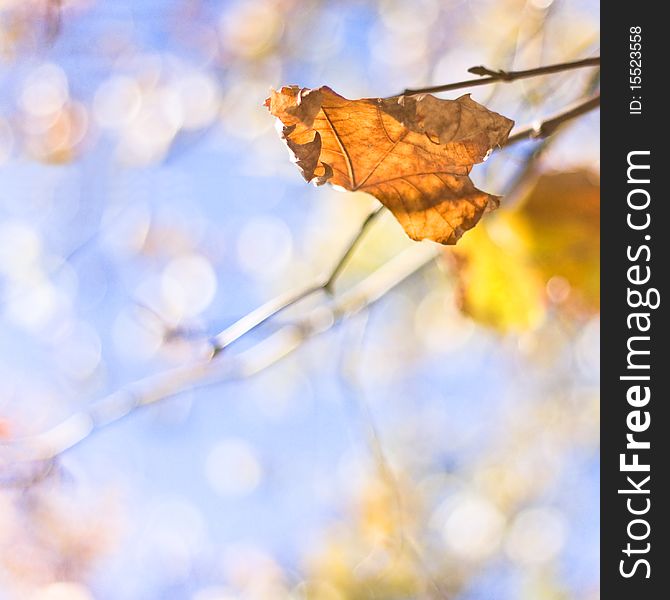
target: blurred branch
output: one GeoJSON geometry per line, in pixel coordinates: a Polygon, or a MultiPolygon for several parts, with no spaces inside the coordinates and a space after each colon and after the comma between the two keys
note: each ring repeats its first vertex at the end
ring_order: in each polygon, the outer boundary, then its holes
{"type": "Polygon", "coordinates": [[[56,39],[60,33],[62,25],[62,0],[46,0],[45,28],[46,40],[48,44],[52,44],[56,39]]]}
{"type": "Polygon", "coordinates": [[[480,78],[467,80],[444,85],[404,90],[403,95],[410,95],[424,93],[434,93],[492,84],[498,82],[511,82],[521,79],[551,74],[580,68],[600,66],[600,57],[594,57],[575,61],[549,65],[532,69],[517,71],[505,71],[501,70],[495,71],[483,66],[471,67],[468,72],[482,76],[480,78]]]}
{"type": "MultiPolygon", "coordinates": [[[[440,581],[430,571],[426,563],[422,549],[408,523],[406,517],[407,512],[399,479],[387,455],[370,407],[365,398],[365,391],[358,374],[361,363],[360,356],[363,336],[367,326],[367,318],[365,318],[361,334],[355,342],[344,344],[343,352],[340,362],[340,380],[349,393],[345,396],[356,400],[358,409],[368,430],[366,437],[371,455],[380,481],[390,493],[393,500],[394,518],[397,524],[397,541],[388,547],[394,551],[394,557],[398,558],[405,550],[424,577],[427,586],[433,590],[435,598],[445,600],[449,598],[440,581]]],[[[388,566],[387,573],[393,569],[393,561],[388,566]]],[[[379,574],[380,580],[385,575],[379,574]]]]}
{"type": "Polygon", "coordinates": [[[326,276],[296,291],[290,291],[274,298],[243,317],[211,339],[213,356],[217,355],[233,343],[271,318],[293,305],[317,292],[322,291],[332,295],[334,285],[371,225],[381,213],[384,207],[380,206],[370,212],[361,224],[357,232],[331,270],[326,276]]]}
{"type": "Polygon", "coordinates": [[[50,460],[81,442],[97,430],[118,421],[140,408],[171,397],[184,390],[251,376],[263,371],[297,349],[308,339],[329,330],[337,324],[375,303],[389,291],[428,264],[439,254],[441,247],[435,245],[418,243],[413,245],[383,265],[351,289],[334,298],[328,305],[315,307],[306,316],[288,324],[242,353],[213,360],[215,355],[211,354],[200,360],[141,380],[96,402],[89,408],[74,414],[60,424],[41,434],[5,443],[0,458],[0,469],[16,462],[50,460]]]}

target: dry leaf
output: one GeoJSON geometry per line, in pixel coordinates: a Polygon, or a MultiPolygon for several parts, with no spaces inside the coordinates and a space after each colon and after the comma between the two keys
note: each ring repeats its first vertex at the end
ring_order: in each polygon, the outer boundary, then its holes
{"type": "Polygon", "coordinates": [[[469,177],[472,166],[485,160],[492,150],[505,142],[513,125],[512,121],[483,107],[466,95],[454,100],[441,100],[431,95],[401,96],[385,99],[347,100],[326,86],[313,90],[291,86],[272,92],[265,105],[283,124],[282,135],[305,179],[318,185],[328,182],[349,191],[359,190],[371,194],[391,210],[410,237],[416,240],[429,239],[445,244],[455,244],[462,234],[477,223],[485,210],[497,208],[499,198],[477,189],[469,177]]]}

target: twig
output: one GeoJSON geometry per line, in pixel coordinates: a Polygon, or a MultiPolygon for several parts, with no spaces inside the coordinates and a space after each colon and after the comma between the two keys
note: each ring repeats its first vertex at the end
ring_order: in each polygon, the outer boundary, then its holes
{"type": "Polygon", "coordinates": [[[271,318],[302,300],[320,291],[325,292],[332,296],[334,285],[369,228],[376,219],[382,213],[383,205],[371,211],[361,224],[358,230],[328,275],[296,291],[291,291],[276,297],[243,317],[211,339],[212,357],[216,356],[233,343],[271,318]]]}
{"type": "Polygon", "coordinates": [[[600,106],[600,95],[597,95],[584,101],[580,102],[565,110],[537,124],[522,128],[508,138],[504,146],[505,147],[524,140],[531,139],[543,139],[554,133],[561,125],[577,117],[592,111],[600,106]]]}
{"type": "Polygon", "coordinates": [[[485,77],[477,78],[444,85],[412,89],[405,89],[403,95],[410,95],[424,93],[433,93],[442,92],[465,88],[487,85],[498,82],[510,82],[521,79],[550,74],[580,68],[596,66],[600,66],[600,57],[594,57],[575,61],[562,63],[531,69],[519,71],[494,71],[482,66],[472,67],[469,72],[485,77]]]}
{"type": "Polygon", "coordinates": [[[293,305],[315,293],[323,289],[323,283],[314,283],[294,291],[290,291],[272,299],[241,318],[230,326],[213,337],[210,342],[212,347],[212,357],[216,356],[236,341],[268,320],[293,305]]]}
{"type": "Polygon", "coordinates": [[[368,215],[362,223],[358,232],[352,240],[349,246],[338,261],[327,280],[323,283],[323,288],[327,293],[332,294],[334,285],[341,272],[346,266],[349,260],[354,253],[368,228],[381,213],[385,207],[381,205],[368,215]]]}

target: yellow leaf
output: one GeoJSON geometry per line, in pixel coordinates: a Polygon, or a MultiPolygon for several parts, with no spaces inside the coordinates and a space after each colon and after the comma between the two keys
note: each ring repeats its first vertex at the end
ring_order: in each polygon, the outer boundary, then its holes
{"type": "Polygon", "coordinates": [[[457,249],[460,297],[462,310],[476,321],[502,331],[518,331],[534,327],[540,322],[544,314],[543,290],[540,275],[536,268],[530,263],[523,240],[517,237],[517,232],[510,228],[501,218],[496,224],[478,228],[465,238],[457,249]],[[492,236],[491,231],[498,233],[497,240],[492,236]]]}
{"type": "Polygon", "coordinates": [[[560,278],[569,284],[562,290],[558,290],[560,296],[552,299],[570,307],[592,312],[599,311],[600,295],[600,188],[598,180],[590,171],[582,170],[574,172],[559,172],[542,175],[520,206],[514,213],[518,226],[524,228],[528,243],[528,250],[534,262],[541,271],[544,283],[549,283],[548,289],[551,294],[551,281],[560,278]]]}
{"type": "Polygon", "coordinates": [[[590,171],[549,173],[541,175],[520,203],[511,210],[502,212],[465,238],[455,251],[462,310],[477,321],[502,331],[519,331],[532,328],[541,322],[547,305],[552,303],[572,313],[591,314],[599,309],[599,256],[600,248],[599,215],[599,185],[590,171]]]}

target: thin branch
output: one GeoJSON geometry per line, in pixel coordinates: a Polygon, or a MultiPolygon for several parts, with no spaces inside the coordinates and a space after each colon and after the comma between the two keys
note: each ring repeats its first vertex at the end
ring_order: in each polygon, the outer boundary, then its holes
{"type": "Polygon", "coordinates": [[[508,138],[504,146],[505,147],[524,140],[533,139],[543,139],[554,133],[561,125],[593,110],[600,106],[600,96],[599,94],[584,101],[580,102],[565,110],[537,124],[522,128],[508,138]]]}
{"type": "Polygon", "coordinates": [[[366,216],[357,233],[353,238],[345,251],[332,270],[330,275],[324,283],[322,287],[327,293],[332,294],[334,285],[339,276],[348,263],[351,257],[354,253],[369,227],[382,212],[385,207],[382,204],[366,216]]]}
{"type": "Polygon", "coordinates": [[[216,356],[242,337],[273,317],[302,300],[323,289],[324,283],[316,283],[308,285],[297,290],[293,290],[280,295],[270,300],[241,318],[230,326],[213,337],[210,342],[212,347],[212,357],[216,356]]]}
{"type": "Polygon", "coordinates": [[[361,224],[358,230],[330,272],[324,277],[320,277],[317,281],[297,290],[287,292],[272,299],[245,316],[215,336],[210,340],[213,357],[219,354],[233,343],[271,318],[304,299],[320,291],[325,292],[332,296],[334,285],[368,230],[384,208],[383,205],[371,211],[361,224]]]}
{"type": "Polygon", "coordinates": [[[404,89],[403,95],[410,95],[424,93],[435,93],[480,86],[500,82],[510,82],[521,79],[561,72],[569,70],[600,65],[600,57],[595,57],[575,61],[556,64],[520,71],[494,71],[482,66],[473,67],[468,71],[484,77],[443,85],[413,89],[404,89]]]}

